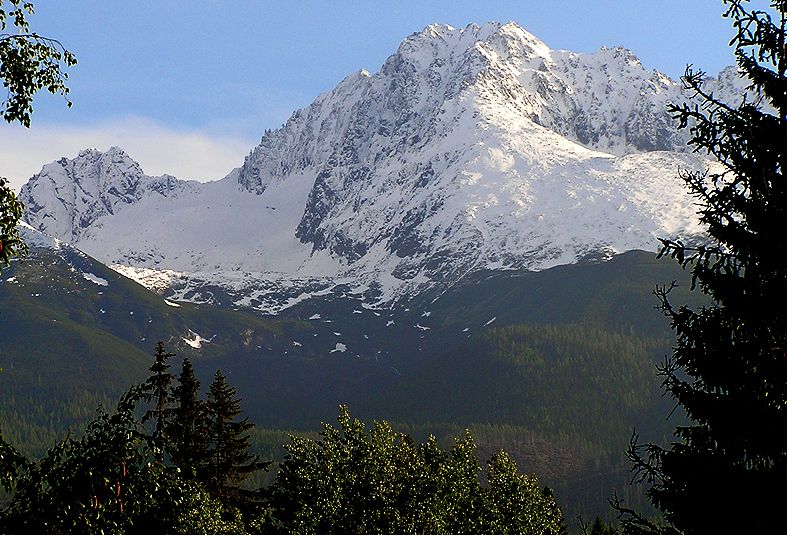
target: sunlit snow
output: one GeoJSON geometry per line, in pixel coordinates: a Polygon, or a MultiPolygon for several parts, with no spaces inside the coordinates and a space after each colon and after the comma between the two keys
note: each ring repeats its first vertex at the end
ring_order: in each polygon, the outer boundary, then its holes
{"type": "MultiPolygon", "coordinates": [[[[554,50],[515,23],[457,28],[436,24],[407,38],[379,73],[356,72],[297,112],[280,129],[267,133],[239,167],[220,180],[205,183],[147,176],[130,156],[115,147],[104,153],[91,149],[46,165],[19,193],[28,208],[27,221],[53,236],[34,235],[54,249],[65,240],[144,286],[178,301],[203,303],[229,298],[229,304],[275,314],[316,297],[335,294],[367,299],[362,308],[384,307],[418,291],[456,282],[468,273],[483,269],[545,269],[595,255],[659,247],[657,237],[692,237],[700,232],[696,209],[678,177],[678,170],[703,170],[710,162],[702,156],[683,152],[686,132],[676,132],[663,105],[686,100],[680,85],[657,71],[646,70],[632,52],[618,47],[580,54],[554,50]],[[408,90],[393,99],[391,86],[406,78],[408,90]]],[[[710,87],[733,94],[740,89],[727,70],[724,79],[709,79],[710,87]]]]}
{"type": "Polygon", "coordinates": [[[203,343],[207,343],[211,342],[215,335],[210,338],[205,338],[197,333],[190,329],[189,330],[189,337],[180,337],[184,342],[191,347],[197,349],[201,348],[203,343]]]}
{"type": "Polygon", "coordinates": [[[96,284],[100,286],[108,286],[108,282],[106,279],[99,277],[92,273],[82,273],[83,277],[87,280],[96,284]]]}

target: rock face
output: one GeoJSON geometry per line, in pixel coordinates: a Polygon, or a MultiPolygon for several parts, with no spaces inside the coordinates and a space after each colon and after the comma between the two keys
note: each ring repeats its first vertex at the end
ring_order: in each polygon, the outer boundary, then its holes
{"type": "MultiPolygon", "coordinates": [[[[241,166],[220,181],[204,184],[182,182],[170,177],[148,177],[121,150],[87,151],[45,166],[22,190],[28,223],[152,284],[159,285],[165,269],[171,294],[182,299],[209,300],[272,311],[338,285],[362,293],[373,288],[377,301],[394,299],[435,285],[450,284],[475,269],[543,268],[630,249],[655,249],[659,236],[689,236],[699,232],[694,209],[677,176],[678,168],[701,168],[709,163],[685,151],[685,133],[676,131],[665,104],[687,100],[679,84],[657,71],[647,71],[630,51],[618,47],[587,54],[552,50],[517,24],[489,24],[458,29],[436,24],[408,37],[375,75],[360,70],[295,114],[280,129],[266,133],[241,166]]],[[[741,98],[744,84],[728,70],[710,84],[730,99],[741,98]]]]}

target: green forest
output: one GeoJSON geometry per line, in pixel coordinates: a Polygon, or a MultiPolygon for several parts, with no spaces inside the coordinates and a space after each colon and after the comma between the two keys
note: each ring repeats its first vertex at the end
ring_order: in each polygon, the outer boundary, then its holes
{"type": "MultiPolygon", "coordinates": [[[[313,436],[321,421],[332,421],[339,404],[346,404],[365,421],[386,419],[397,429],[423,441],[432,433],[446,449],[469,428],[485,457],[502,449],[509,453],[524,473],[534,473],[554,490],[567,518],[613,516],[607,502],[613,488],[640,504],[644,503],[643,490],[627,485],[631,474],[624,453],[633,429],[648,439],[665,443],[678,416],[665,419],[672,405],[659,395],[658,380],[652,371],[670,349],[670,329],[655,309],[650,280],[686,279],[679,267],[666,260],[656,261],[651,252],[625,254],[602,265],[570,266],[540,273],[517,273],[515,277],[478,277],[454,294],[444,296],[429,307],[443,323],[434,325],[430,346],[410,362],[413,347],[403,347],[396,365],[404,374],[392,382],[354,358],[341,362],[316,356],[301,358],[270,356],[261,361],[255,352],[243,353],[243,344],[226,338],[197,353],[176,349],[175,368],[186,357],[194,363],[196,375],[207,385],[218,366],[235,382],[250,420],[258,424],[250,433],[252,451],[276,464],[283,459],[289,434],[313,436]],[[298,384],[308,372],[317,376],[316,383],[348,384],[347,375],[360,377],[352,388],[310,401],[298,384]],[[462,331],[474,315],[485,319],[494,310],[503,310],[496,322],[469,338],[462,331]],[[263,379],[245,379],[256,365],[263,379]],[[475,299],[475,293],[489,296],[486,303],[475,299]],[[562,288],[556,297],[544,288],[562,288]],[[635,395],[640,391],[652,392],[652,397],[635,395]],[[290,366],[277,371],[279,360],[290,366]],[[283,391],[278,385],[297,385],[283,391]],[[556,284],[567,278],[572,284],[556,284]]],[[[88,270],[112,281],[112,288],[99,295],[70,278],[68,266],[54,270],[63,260],[37,252],[9,270],[16,282],[0,288],[0,304],[32,310],[21,320],[0,325],[0,335],[24,348],[23,340],[37,329],[51,329],[46,318],[58,317],[59,337],[80,350],[64,362],[55,351],[5,349],[2,362],[7,371],[0,377],[3,429],[9,441],[30,455],[41,456],[69,427],[74,434],[95,416],[96,406],[110,407],[126,388],[117,378],[144,380],[149,365],[151,344],[136,341],[147,325],[155,325],[154,336],[166,336],[210,313],[226,333],[237,327],[246,331],[278,333],[278,350],[285,352],[291,335],[305,341],[299,322],[260,320],[241,314],[184,305],[174,310],[132,283],[90,265],[88,270]],[[112,303],[120,300],[136,303],[134,317],[112,303]],[[40,273],[46,263],[57,278],[43,285],[40,273]],[[80,320],[80,331],[69,329],[75,317],[80,320]],[[57,292],[49,285],[71,289],[67,292],[57,292]],[[42,294],[28,305],[30,293],[42,294]],[[135,333],[125,340],[114,334],[135,333]],[[61,312],[67,304],[79,310],[61,312]],[[83,300],[74,306],[75,294],[83,300]]],[[[275,469],[251,475],[248,486],[272,484],[275,469]]],[[[691,299],[686,280],[680,298],[691,299]]]]}
{"type": "Polygon", "coordinates": [[[175,356],[158,343],[149,378],[128,389],[112,413],[103,413],[88,423],[80,437],[66,437],[33,462],[0,435],[0,457],[5,494],[0,524],[3,533],[142,533],[152,529],[160,533],[424,533],[476,533],[480,532],[559,533],[565,531],[564,519],[549,488],[540,486],[536,477],[520,474],[514,461],[503,450],[488,458],[483,469],[470,431],[456,438],[452,447],[443,449],[432,434],[421,444],[382,421],[370,427],[351,417],[346,406],[339,409],[338,428],[326,423],[318,436],[291,435],[272,483],[263,487],[242,484],[253,474],[266,471],[271,463],[250,452],[252,424],[243,415],[236,392],[218,369],[204,399],[189,359],[184,359],[178,378],[170,372],[169,358],[175,356]]]}

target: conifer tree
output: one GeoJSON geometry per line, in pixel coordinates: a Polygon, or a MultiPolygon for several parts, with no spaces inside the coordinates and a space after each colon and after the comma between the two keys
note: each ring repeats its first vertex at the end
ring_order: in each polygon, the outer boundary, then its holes
{"type": "Polygon", "coordinates": [[[710,304],[701,308],[675,307],[668,298],[668,288],[656,291],[676,333],[676,348],[662,370],[665,387],[687,414],[690,423],[675,430],[676,442],[666,449],[651,445],[630,450],[637,471],[652,484],[648,497],[661,512],[666,523],[656,524],[621,506],[626,533],[775,533],[784,531],[783,508],[787,475],[787,282],[787,241],[783,235],[787,225],[787,184],[783,173],[787,166],[787,52],[785,45],[787,1],[772,1],[769,8],[754,10],[743,0],[726,0],[725,16],[731,18],[737,33],[732,41],[741,73],[751,82],[750,91],[756,97],[732,105],[720,101],[703,87],[703,73],[687,69],[684,83],[702,104],[670,107],[681,126],[691,128],[693,149],[715,157],[721,168],[702,173],[682,172],[682,178],[698,202],[708,241],[693,248],[680,241],[663,240],[663,252],[691,270],[694,285],[710,297],[710,304]]]}
{"type": "Polygon", "coordinates": [[[196,475],[204,465],[206,460],[208,441],[208,428],[206,408],[205,403],[199,399],[200,383],[194,373],[193,366],[188,358],[184,358],[177,386],[172,389],[172,397],[174,404],[171,413],[171,420],[167,428],[168,442],[168,452],[173,463],[183,470],[184,474],[188,477],[196,475]]]}
{"type": "Polygon", "coordinates": [[[166,351],[163,342],[159,341],[156,346],[154,354],[155,359],[150,368],[152,374],[143,385],[146,400],[154,402],[154,408],[145,412],[142,419],[143,424],[150,419],[155,419],[155,427],[152,436],[160,452],[163,452],[165,441],[165,433],[169,411],[168,407],[170,400],[170,386],[174,378],[173,374],[169,373],[170,366],[167,362],[174,354],[166,351]]]}
{"type": "Polygon", "coordinates": [[[133,386],[121,399],[113,413],[100,412],[85,428],[79,439],[69,436],[52,446],[40,460],[29,460],[23,457],[0,436],[0,486],[9,492],[8,501],[0,504],[0,531],[3,535],[114,534],[118,535],[167,534],[205,535],[210,534],[247,534],[239,515],[227,515],[221,502],[211,497],[198,482],[186,480],[174,469],[159,462],[151,462],[158,454],[145,434],[140,433],[136,403],[145,396],[138,386],[133,386]]]}
{"type": "Polygon", "coordinates": [[[250,453],[250,439],[247,432],[255,426],[246,418],[239,419],[242,413],[235,388],[228,384],[221,371],[217,370],[209,389],[206,405],[207,409],[210,443],[208,450],[207,461],[202,478],[208,488],[215,496],[241,502],[246,494],[239,489],[238,484],[254,472],[266,468],[269,463],[262,462],[257,456],[250,453]]]}

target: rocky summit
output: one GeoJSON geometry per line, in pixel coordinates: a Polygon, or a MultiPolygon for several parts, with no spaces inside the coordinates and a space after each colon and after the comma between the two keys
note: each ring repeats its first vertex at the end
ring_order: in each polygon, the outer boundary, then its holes
{"type": "MultiPolygon", "coordinates": [[[[376,74],[358,71],[293,115],[279,130],[267,131],[239,168],[213,183],[182,181],[170,176],[150,177],[122,149],[89,150],[44,166],[22,189],[26,221],[40,231],[67,242],[171,298],[275,313],[318,294],[338,293],[359,296],[371,307],[416,295],[424,290],[447,287],[477,270],[541,269],[636,249],[656,250],[659,237],[692,237],[700,231],[694,208],[683,187],[677,171],[708,167],[709,161],[686,151],[686,132],[676,130],[665,105],[689,100],[679,83],[658,72],[646,70],[630,50],[609,47],[587,54],[553,50],[516,23],[491,23],[459,29],[435,24],[407,38],[376,74]]],[[[729,69],[707,83],[720,94],[740,100],[745,84],[729,69]]]]}

